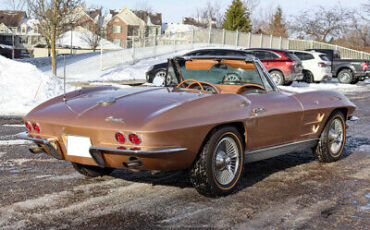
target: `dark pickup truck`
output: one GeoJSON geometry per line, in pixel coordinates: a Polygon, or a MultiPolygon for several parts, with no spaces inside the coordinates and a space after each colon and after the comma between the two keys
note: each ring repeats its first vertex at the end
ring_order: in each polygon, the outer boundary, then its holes
{"type": "Polygon", "coordinates": [[[2,45],[0,43],[0,55],[2,55],[3,56],[11,59],[12,57],[12,51],[13,53],[12,48],[11,50],[8,46],[2,45]]]}
{"type": "Polygon", "coordinates": [[[320,52],[325,54],[331,62],[332,67],[332,71],[333,77],[337,77],[340,83],[350,84],[356,84],[358,81],[363,80],[368,77],[370,77],[370,59],[365,60],[357,59],[341,59],[339,50],[325,49],[307,49],[307,51],[315,51],[320,52]]]}

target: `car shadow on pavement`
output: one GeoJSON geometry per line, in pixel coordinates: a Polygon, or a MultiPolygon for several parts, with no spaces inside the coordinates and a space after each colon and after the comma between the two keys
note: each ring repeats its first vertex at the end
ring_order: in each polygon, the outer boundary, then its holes
{"type": "MultiPolygon", "coordinates": [[[[290,153],[280,156],[262,161],[246,164],[244,166],[244,172],[239,187],[238,191],[251,186],[261,181],[267,177],[277,172],[300,165],[306,164],[316,160],[311,150],[308,149],[303,151],[290,153]]],[[[182,171],[164,172],[154,175],[147,171],[141,172],[134,172],[123,169],[116,169],[111,175],[112,177],[138,183],[143,183],[152,184],[153,186],[158,185],[172,186],[182,188],[192,187],[188,177],[187,171],[182,171]]],[[[359,146],[369,144],[370,140],[369,138],[363,138],[347,136],[347,141],[341,161],[351,155],[359,146]]]]}

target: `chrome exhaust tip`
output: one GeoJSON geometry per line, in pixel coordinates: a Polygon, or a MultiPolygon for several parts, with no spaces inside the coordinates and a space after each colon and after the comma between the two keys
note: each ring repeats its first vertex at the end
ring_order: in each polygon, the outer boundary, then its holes
{"type": "Polygon", "coordinates": [[[143,164],[137,157],[131,156],[130,155],[129,160],[128,162],[123,162],[123,166],[127,168],[138,168],[142,167],[143,164]]]}
{"type": "Polygon", "coordinates": [[[43,147],[36,145],[32,146],[29,148],[29,151],[33,154],[45,153],[45,151],[43,147]]]}

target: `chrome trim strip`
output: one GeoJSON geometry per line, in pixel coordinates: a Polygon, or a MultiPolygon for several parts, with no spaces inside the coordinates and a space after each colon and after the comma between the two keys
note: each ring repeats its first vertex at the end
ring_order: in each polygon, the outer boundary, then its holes
{"type": "Polygon", "coordinates": [[[21,132],[23,133],[19,133],[15,135],[18,138],[22,139],[36,142],[46,144],[50,143],[50,141],[55,141],[55,139],[51,138],[47,139],[41,138],[42,139],[28,136],[29,135],[28,132],[21,132]]]}
{"type": "Polygon", "coordinates": [[[126,149],[128,150],[110,148],[100,147],[93,146],[91,147],[90,148],[90,152],[96,150],[100,151],[107,152],[129,155],[145,155],[160,154],[173,153],[178,152],[185,151],[188,149],[179,147],[177,148],[172,148],[153,150],[145,150],[147,151],[139,150],[132,150],[126,149]]]}
{"type": "Polygon", "coordinates": [[[41,138],[36,138],[28,136],[29,135],[27,132],[24,132],[16,134],[16,137],[26,140],[33,141],[37,143],[41,143],[45,145],[50,154],[55,158],[59,160],[63,160],[64,159],[63,155],[60,155],[57,150],[53,145],[53,141],[55,145],[56,143],[56,139],[52,138],[47,139],[41,138]]]}
{"type": "Polygon", "coordinates": [[[254,162],[271,158],[288,153],[302,150],[316,146],[319,139],[311,139],[302,141],[275,146],[249,151],[245,151],[245,162],[247,163],[254,162]]]}

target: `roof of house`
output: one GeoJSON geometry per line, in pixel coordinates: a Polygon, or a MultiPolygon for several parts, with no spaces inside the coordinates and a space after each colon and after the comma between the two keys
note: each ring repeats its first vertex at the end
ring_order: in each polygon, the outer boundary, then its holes
{"type": "Polygon", "coordinates": [[[86,10],[85,13],[90,16],[93,20],[98,16],[101,16],[101,9],[89,9],[91,10],[86,10]]]}
{"type": "Polygon", "coordinates": [[[112,18],[117,17],[118,17],[128,25],[143,26],[145,25],[145,22],[141,19],[129,9],[127,7],[123,6],[123,7],[119,14],[116,15],[112,18]]]}
{"type": "Polygon", "coordinates": [[[137,10],[132,12],[135,14],[141,19],[148,25],[156,25],[161,26],[162,24],[162,14],[160,13],[152,13],[147,11],[141,10],[137,10]]]}
{"type": "Polygon", "coordinates": [[[19,26],[21,23],[24,17],[26,17],[26,13],[23,11],[16,11],[4,10],[0,10],[0,23],[4,23],[6,26],[15,27],[19,26]]]}

